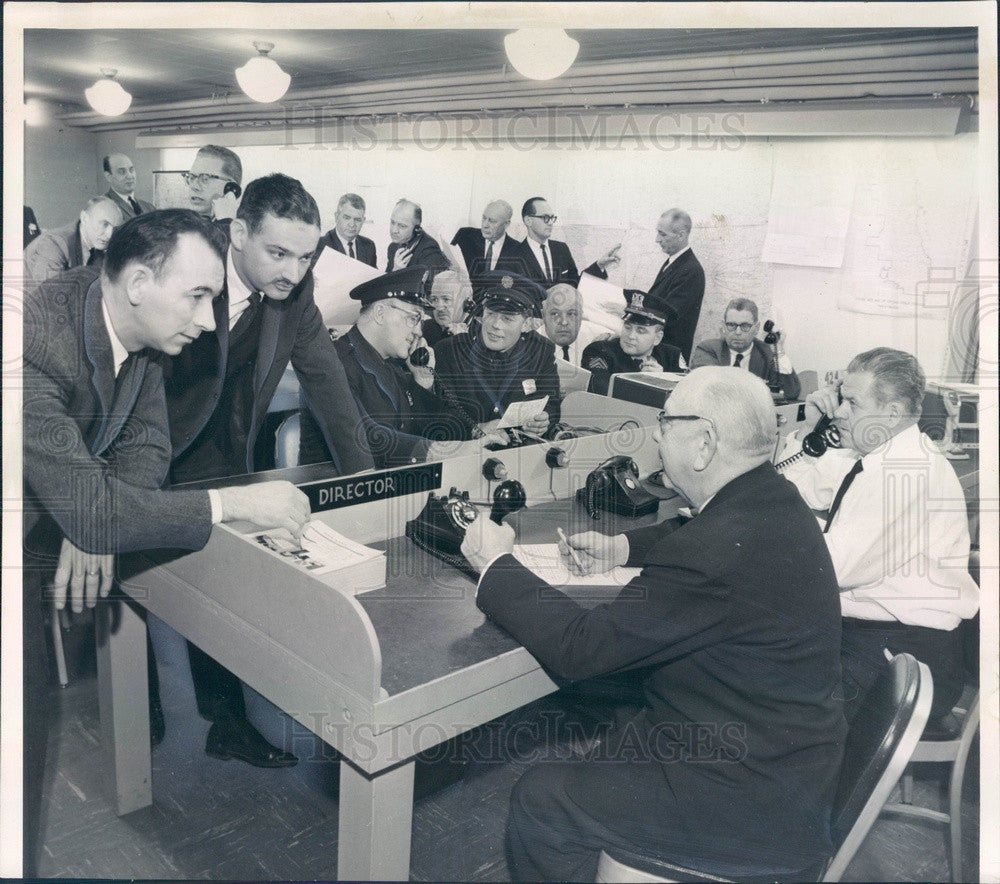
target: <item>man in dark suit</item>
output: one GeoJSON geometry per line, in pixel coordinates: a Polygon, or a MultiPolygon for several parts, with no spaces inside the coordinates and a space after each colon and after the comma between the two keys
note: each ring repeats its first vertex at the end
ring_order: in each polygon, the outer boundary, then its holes
{"type": "MultiPolygon", "coordinates": [[[[344,475],[375,466],[364,438],[357,433],[361,421],[341,363],[313,299],[310,262],[320,235],[317,204],[298,181],[278,173],[250,182],[233,221],[223,296],[214,303],[216,332],[202,337],[172,360],[166,386],[173,450],[171,481],[175,483],[254,472],[256,448],[269,404],[289,362],[295,370],[305,399],[317,417],[337,472],[344,475]]],[[[295,757],[268,744],[247,720],[239,680],[189,643],[199,711],[212,722],[205,749],[211,757],[236,758],[257,766],[271,767],[295,764],[295,757]]]]}
{"type": "Polygon", "coordinates": [[[266,528],[285,527],[297,534],[310,515],[306,497],[287,481],[208,491],[160,491],[170,463],[170,443],[160,353],[176,354],[189,342],[214,327],[212,300],[224,285],[224,240],[213,226],[186,209],[144,214],[121,227],[109,242],[103,273],[94,268],[78,268],[28,294],[24,318],[24,662],[25,861],[27,874],[33,874],[49,709],[46,644],[42,598],[80,610],[107,594],[114,575],[113,554],[155,548],[197,549],[205,544],[215,521],[249,520],[266,528]]]}
{"type": "MultiPolygon", "coordinates": [[[[575,288],[579,286],[580,275],[568,245],[564,242],[550,239],[557,217],[546,200],[540,196],[527,199],[522,208],[522,219],[527,231],[527,238],[519,244],[513,257],[518,263],[516,272],[540,284],[546,289],[558,283],[567,283],[575,288]]],[[[618,255],[620,243],[584,270],[605,279],[607,268],[621,261],[618,255]]]]}
{"type": "Polygon", "coordinates": [[[680,372],[687,368],[678,348],[664,342],[665,329],[676,319],[676,315],[669,306],[652,295],[636,290],[625,290],[630,299],[623,316],[623,330],[620,336],[596,340],[586,346],[581,359],[581,366],[592,373],[588,391],[603,395],[607,394],[611,375],[622,372],[680,372]]]}
{"type": "MultiPolygon", "coordinates": [[[[382,468],[425,461],[433,441],[456,441],[470,439],[471,425],[453,413],[448,403],[434,392],[433,356],[426,365],[416,366],[408,359],[416,348],[427,346],[420,333],[426,303],[422,295],[423,271],[419,266],[395,271],[355,287],[350,293],[351,298],[361,303],[361,312],[357,322],[335,342],[363,421],[368,441],[377,467],[382,468]]],[[[301,417],[300,464],[327,461],[330,456],[310,412],[304,409],[301,417]]]]}
{"type": "Polygon", "coordinates": [[[136,182],[136,176],[133,163],[129,157],[123,154],[117,153],[104,156],[103,161],[104,174],[110,185],[109,189],[105,195],[115,203],[121,209],[124,219],[127,220],[139,214],[155,210],[154,206],[148,202],[136,199],[134,193],[136,182]]]}
{"type": "Polygon", "coordinates": [[[760,324],[757,304],[749,299],[740,298],[731,300],[725,309],[720,338],[703,340],[697,344],[691,358],[691,369],[709,365],[731,366],[744,369],[759,377],[790,400],[798,399],[801,392],[801,384],[789,358],[781,350],[780,337],[777,344],[779,354],[776,360],[769,346],[756,338],[760,324]]]}
{"type": "Polygon", "coordinates": [[[122,213],[116,204],[105,196],[92,197],[81,212],[77,222],[68,226],[46,231],[32,241],[24,251],[26,277],[29,283],[38,284],[72,268],[91,265],[100,265],[106,247],[115,228],[123,222],[122,213]]]}
{"type": "Polygon", "coordinates": [[[386,273],[406,267],[421,265],[427,272],[424,287],[424,295],[429,296],[435,275],[450,268],[450,263],[435,239],[422,230],[422,209],[417,203],[401,198],[392,211],[390,222],[390,234],[391,242],[388,248],[386,273]]]}
{"type": "Polygon", "coordinates": [[[330,248],[373,267],[377,266],[376,246],[372,240],[360,235],[366,216],[366,204],[362,197],[353,193],[347,193],[340,198],[335,215],[335,227],[321,237],[313,261],[313,266],[324,248],[330,248]]]}
{"type": "Polygon", "coordinates": [[[839,693],[840,611],[832,565],[813,513],[768,462],[774,443],[774,408],[767,386],[749,374],[704,367],[680,382],[668,400],[655,436],[666,477],[696,509],[697,515],[610,537],[588,531],[559,544],[563,559],[575,572],[599,573],[624,564],[642,569],[611,602],[586,608],[543,581],[513,558],[514,531],[480,516],[468,529],[461,550],[481,574],[477,594],[478,607],[519,641],[554,675],[575,681],[614,672],[636,672],[642,677],[645,706],[618,732],[612,732],[589,757],[539,765],[525,773],[513,792],[507,832],[514,880],[594,881],[600,850],[630,849],[734,879],[818,874],[830,848],[829,822],[846,730],[839,693]]]}
{"type": "Polygon", "coordinates": [[[188,187],[191,207],[196,212],[207,215],[224,227],[228,227],[228,223],[235,215],[242,184],[242,163],[238,155],[227,147],[209,144],[199,148],[190,170],[182,174],[188,187]]]}
{"type": "Polygon", "coordinates": [[[481,285],[476,282],[484,275],[498,268],[519,272],[517,263],[511,263],[521,242],[507,235],[507,230],[512,217],[512,207],[505,200],[494,200],[487,205],[483,212],[480,228],[464,227],[457,230],[451,245],[459,245],[475,293],[481,285]]]}

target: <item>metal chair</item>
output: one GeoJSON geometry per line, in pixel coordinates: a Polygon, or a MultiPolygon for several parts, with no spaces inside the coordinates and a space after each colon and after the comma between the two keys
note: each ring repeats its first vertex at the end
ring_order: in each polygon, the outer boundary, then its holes
{"type": "MultiPolygon", "coordinates": [[[[821,881],[839,881],[895,787],[917,745],[929,715],[933,693],[932,678],[927,667],[908,654],[899,654],[892,659],[869,692],[848,734],[838,787],[833,807],[832,837],[836,851],[824,868],[815,872],[821,881]]],[[[652,858],[616,851],[614,857],[605,851],[601,853],[596,881],[601,882],[662,882],[723,881],[727,879],[652,858]]],[[[803,880],[804,872],[788,878],[803,880]]],[[[776,878],[765,873],[759,877],[776,878]]]]}

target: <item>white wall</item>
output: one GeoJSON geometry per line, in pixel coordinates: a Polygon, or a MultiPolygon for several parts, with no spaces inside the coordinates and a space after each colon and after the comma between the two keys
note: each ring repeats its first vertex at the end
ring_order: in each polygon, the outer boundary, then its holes
{"type": "Polygon", "coordinates": [[[33,209],[40,226],[45,229],[63,226],[77,219],[81,210],[89,198],[104,191],[98,189],[97,174],[100,170],[100,159],[96,157],[98,136],[83,130],[66,126],[51,119],[42,127],[26,126],[24,146],[25,160],[24,203],[33,209]]]}

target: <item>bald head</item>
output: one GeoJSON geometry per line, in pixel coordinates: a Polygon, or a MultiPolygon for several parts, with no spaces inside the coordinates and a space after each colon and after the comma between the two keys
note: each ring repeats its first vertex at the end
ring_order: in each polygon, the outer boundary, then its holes
{"type": "Polygon", "coordinates": [[[503,236],[512,218],[512,206],[504,200],[494,200],[487,205],[483,212],[481,230],[486,241],[495,242],[503,236]]]}
{"type": "Polygon", "coordinates": [[[674,208],[663,213],[658,221],[656,241],[667,255],[673,255],[680,251],[688,246],[692,223],[690,216],[682,210],[674,208]]]}
{"type": "Polygon", "coordinates": [[[567,346],[575,342],[578,336],[583,318],[582,298],[578,290],[568,284],[562,283],[551,287],[548,291],[542,307],[542,313],[546,336],[558,346],[567,346]]]}
{"type": "Polygon", "coordinates": [[[84,249],[84,258],[89,249],[94,248],[104,250],[107,246],[114,229],[123,223],[123,215],[117,204],[106,196],[99,196],[89,199],[85,207],[80,214],[80,225],[81,243],[84,249]]]}

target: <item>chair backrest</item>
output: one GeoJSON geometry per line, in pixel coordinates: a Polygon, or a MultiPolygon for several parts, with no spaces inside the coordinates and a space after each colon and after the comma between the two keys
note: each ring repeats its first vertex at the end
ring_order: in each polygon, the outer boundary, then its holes
{"type": "Polygon", "coordinates": [[[278,470],[298,465],[299,457],[300,419],[299,412],[288,416],[279,426],[275,435],[275,465],[278,470]]]}
{"type": "Polygon", "coordinates": [[[870,829],[904,770],[922,733],[929,714],[933,693],[933,682],[928,668],[905,652],[893,658],[871,688],[848,733],[837,792],[833,807],[832,832],[836,852],[824,876],[823,881],[838,881],[870,829]]]}

